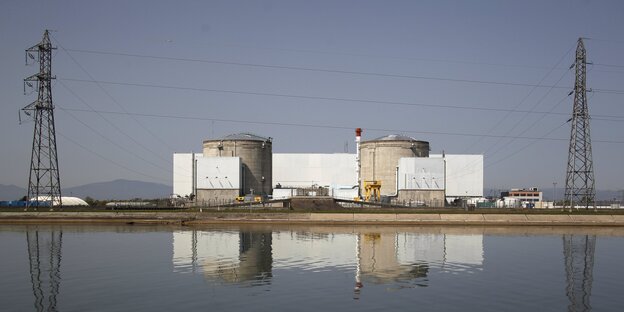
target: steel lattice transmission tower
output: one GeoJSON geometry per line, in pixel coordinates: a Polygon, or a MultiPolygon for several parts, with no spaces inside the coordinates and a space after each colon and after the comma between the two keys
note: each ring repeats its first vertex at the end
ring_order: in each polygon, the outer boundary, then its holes
{"type": "Polygon", "coordinates": [[[565,198],[564,206],[569,205],[571,209],[576,206],[584,206],[587,210],[591,204],[595,209],[595,183],[593,167],[591,142],[590,133],[590,119],[588,111],[586,81],[586,52],[582,38],[578,38],[575,63],[576,74],[574,92],[574,103],[571,121],[571,132],[566,179],[565,198]]]}
{"type": "Polygon", "coordinates": [[[31,87],[35,84],[38,91],[38,96],[36,100],[22,109],[25,114],[32,117],[35,122],[32,148],[27,202],[28,207],[38,207],[46,204],[62,206],[55,131],[54,114],[54,106],[52,102],[51,81],[56,78],[51,73],[52,52],[53,48],[49,36],[49,32],[46,30],[40,43],[26,50],[26,62],[28,66],[29,59],[39,63],[39,73],[24,79],[25,89],[27,85],[31,87]]]}

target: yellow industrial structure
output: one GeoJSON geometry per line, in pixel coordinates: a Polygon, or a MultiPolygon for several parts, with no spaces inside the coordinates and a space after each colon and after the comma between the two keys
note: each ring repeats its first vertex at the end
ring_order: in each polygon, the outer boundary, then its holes
{"type": "Polygon", "coordinates": [[[365,201],[371,201],[371,197],[372,197],[374,201],[380,201],[381,181],[379,180],[370,180],[368,181],[364,181],[365,197],[365,201]]]}

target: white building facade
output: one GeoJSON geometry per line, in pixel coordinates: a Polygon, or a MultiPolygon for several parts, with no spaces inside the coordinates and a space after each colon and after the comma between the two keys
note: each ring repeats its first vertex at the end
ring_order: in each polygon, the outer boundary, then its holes
{"type": "MultiPolygon", "coordinates": [[[[403,201],[435,200],[437,204],[444,204],[444,200],[459,198],[479,198],[483,196],[483,155],[452,155],[446,154],[427,157],[413,157],[401,158],[396,165],[396,198],[403,201]]],[[[294,190],[301,188],[321,187],[328,189],[328,195],[342,199],[353,199],[359,195],[356,154],[340,153],[332,154],[310,153],[273,153],[272,161],[273,198],[279,199],[292,197],[297,194],[294,190]]],[[[206,157],[201,154],[183,153],[175,153],[173,159],[173,194],[183,197],[193,195],[200,201],[224,199],[232,200],[241,194],[242,176],[240,157],[206,157]]]]}

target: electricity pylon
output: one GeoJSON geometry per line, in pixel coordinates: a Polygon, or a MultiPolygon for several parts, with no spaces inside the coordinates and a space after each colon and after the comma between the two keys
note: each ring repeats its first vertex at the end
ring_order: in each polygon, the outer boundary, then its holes
{"type": "Polygon", "coordinates": [[[576,76],[574,90],[574,103],[571,121],[571,131],[566,180],[564,208],[569,205],[571,211],[576,205],[584,206],[587,210],[591,204],[595,208],[595,183],[593,167],[591,142],[590,133],[590,119],[588,111],[586,81],[586,52],[582,38],[578,38],[575,63],[576,76]]]}
{"type": "Polygon", "coordinates": [[[27,207],[37,207],[49,204],[50,206],[55,205],[62,206],[55,131],[54,114],[54,106],[52,102],[51,81],[56,78],[51,74],[51,63],[53,47],[50,41],[48,29],[46,30],[40,43],[26,50],[26,62],[28,66],[29,59],[39,63],[39,73],[24,79],[25,86],[33,87],[34,82],[38,90],[37,100],[23,108],[23,113],[33,118],[35,123],[32,147],[28,190],[27,207]]]}

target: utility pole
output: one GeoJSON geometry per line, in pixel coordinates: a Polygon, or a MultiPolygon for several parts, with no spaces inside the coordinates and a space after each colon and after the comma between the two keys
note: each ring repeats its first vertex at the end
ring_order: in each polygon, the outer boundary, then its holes
{"type": "Polygon", "coordinates": [[[26,65],[31,60],[39,63],[39,73],[24,79],[25,86],[33,87],[33,83],[37,85],[38,93],[37,100],[22,109],[24,114],[33,118],[35,123],[32,147],[28,189],[27,208],[43,206],[49,202],[50,206],[57,205],[62,208],[60,182],[58,164],[54,117],[54,106],[52,102],[51,81],[56,78],[51,74],[51,63],[53,47],[50,41],[48,30],[45,30],[42,41],[36,45],[26,50],[26,65]]]}
{"type": "Polygon", "coordinates": [[[595,199],[595,185],[592,156],[588,107],[587,101],[586,76],[586,52],[582,38],[578,38],[575,62],[575,68],[576,74],[574,90],[574,103],[571,121],[571,131],[566,179],[564,209],[568,204],[571,210],[576,206],[584,206],[587,210],[591,204],[596,210],[595,199]]]}
{"type": "Polygon", "coordinates": [[[553,182],[553,208],[555,208],[556,196],[556,188],[557,182],[553,182]]]}

